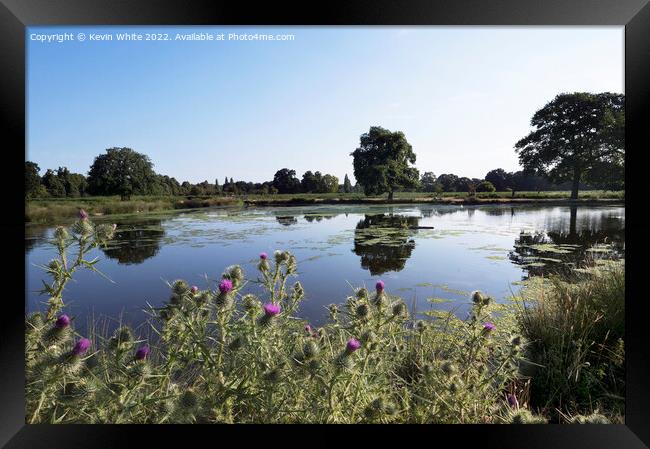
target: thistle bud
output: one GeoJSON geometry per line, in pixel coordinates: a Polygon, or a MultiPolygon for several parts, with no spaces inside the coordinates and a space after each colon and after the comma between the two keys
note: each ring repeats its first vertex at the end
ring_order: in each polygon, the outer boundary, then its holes
{"type": "Polygon", "coordinates": [[[229,279],[221,279],[223,280],[219,283],[218,288],[221,294],[225,295],[231,292],[233,288],[233,284],[231,280],[229,279]]]}
{"type": "Polygon", "coordinates": [[[483,302],[483,296],[481,292],[480,291],[476,291],[472,293],[472,301],[476,304],[482,304],[483,302]]]}
{"type": "Polygon", "coordinates": [[[368,290],[365,288],[361,288],[357,290],[356,295],[357,299],[364,300],[362,299],[366,299],[369,297],[368,290]]]}
{"type": "Polygon", "coordinates": [[[55,323],[55,327],[58,329],[62,329],[68,326],[69,326],[71,321],[68,315],[64,314],[63,314],[58,317],[58,318],[55,323]]]}
{"type": "Polygon", "coordinates": [[[379,294],[383,292],[385,287],[385,283],[381,280],[378,280],[376,284],[376,290],[377,294],[379,294]]]}
{"type": "Polygon", "coordinates": [[[401,301],[399,301],[393,306],[392,310],[393,316],[401,316],[405,314],[406,312],[406,308],[405,304],[401,301]]]}
{"type": "Polygon", "coordinates": [[[90,348],[91,344],[90,340],[86,338],[82,338],[76,343],[71,352],[72,355],[76,356],[80,356],[86,353],[89,348],[90,348]]]}
{"type": "Polygon", "coordinates": [[[237,336],[229,343],[228,347],[231,351],[235,351],[239,349],[243,346],[243,339],[241,336],[237,336]]]}
{"type": "Polygon", "coordinates": [[[85,220],[87,219],[89,215],[88,214],[84,209],[80,209],[78,215],[80,219],[81,220],[85,220]]]}
{"type": "Polygon", "coordinates": [[[196,393],[192,390],[188,388],[180,397],[178,403],[180,409],[185,412],[192,412],[197,408],[199,399],[196,393]]]}
{"type": "Polygon", "coordinates": [[[59,241],[65,241],[69,236],[69,234],[66,228],[61,226],[59,226],[55,229],[54,234],[54,238],[59,241]]]}
{"type": "Polygon", "coordinates": [[[363,303],[356,307],[356,313],[357,317],[362,318],[366,318],[369,314],[369,308],[367,304],[363,303]]]}
{"type": "Polygon", "coordinates": [[[143,360],[147,358],[150,352],[150,349],[148,345],[143,345],[136,351],[135,356],[135,360],[143,360]]]}
{"type": "Polygon", "coordinates": [[[179,297],[180,297],[188,293],[189,289],[189,286],[186,281],[182,280],[176,280],[172,285],[172,289],[173,293],[179,297]]]}
{"type": "Polygon", "coordinates": [[[307,342],[306,342],[303,347],[303,353],[305,356],[305,358],[309,359],[314,357],[319,353],[320,349],[316,343],[312,340],[307,342]]]}
{"type": "Polygon", "coordinates": [[[198,291],[199,290],[197,286],[192,286],[190,290],[190,291],[194,296],[198,291]]]}
{"type": "Polygon", "coordinates": [[[346,353],[351,354],[357,350],[361,347],[361,343],[356,339],[352,338],[350,339],[349,339],[346,345],[346,353]]]}

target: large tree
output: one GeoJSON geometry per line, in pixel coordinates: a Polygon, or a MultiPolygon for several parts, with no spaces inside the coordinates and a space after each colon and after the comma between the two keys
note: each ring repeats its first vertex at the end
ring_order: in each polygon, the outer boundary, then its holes
{"type": "Polygon", "coordinates": [[[105,153],[96,157],[90,169],[88,177],[88,188],[91,193],[97,195],[114,195],[119,194],[123,200],[129,199],[131,195],[146,195],[152,193],[157,181],[157,176],[153,170],[153,165],[148,157],[129,148],[109,148],[105,153]]]}
{"type": "Polygon", "coordinates": [[[300,181],[296,176],[296,171],[286,168],[284,168],[279,170],[275,173],[272,185],[276,188],[279,193],[299,193],[301,186],[300,181]]]}
{"type": "Polygon", "coordinates": [[[561,94],[534,114],[530,124],[536,129],[515,144],[515,148],[519,155],[519,161],[524,168],[546,174],[550,179],[556,182],[570,180],[572,184],[571,199],[577,199],[580,181],[596,181],[597,172],[602,172],[603,166],[609,166],[613,170],[624,166],[624,132],[625,116],[624,95],[611,93],[592,94],[588,93],[575,93],[571,94],[561,94]]]}
{"type": "Polygon", "coordinates": [[[396,189],[414,187],[418,186],[419,174],[417,168],[408,165],[416,162],[416,156],[411,146],[407,141],[403,132],[392,132],[379,126],[372,126],[369,131],[360,136],[360,146],[351,154],[353,158],[354,176],[363,186],[365,195],[381,194],[388,191],[389,200],[393,200],[393,194],[396,189]]]}
{"type": "Polygon", "coordinates": [[[39,175],[40,170],[39,166],[35,162],[25,161],[25,198],[31,198],[36,197],[43,194],[45,190],[42,186],[40,174],[39,175]]]}
{"type": "Polygon", "coordinates": [[[485,180],[491,183],[497,191],[504,191],[511,186],[511,175],[501,168],[500,168],[489,171],[485,176],[485,180]]]}
{"type": "Polygon", "coordinates": [[[436,190],[437,182],[436,184],[437,178],[433,172],[425,172],[422,176],[420,182],[423,191],[428,192],[435,192],[436,190]]]}

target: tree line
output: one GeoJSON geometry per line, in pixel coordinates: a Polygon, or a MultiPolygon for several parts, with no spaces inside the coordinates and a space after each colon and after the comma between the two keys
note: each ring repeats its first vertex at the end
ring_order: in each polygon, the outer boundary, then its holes
{"type": "Polygon", "coordinates": [[[610,190],[624,190],[624,124],[624,95],[608,93],[575,93],[558,95],[534,114],[530,124],[535,128],[514,145],[522,170],[509,173],[500,168],[489,170],[483,179],[463,177],[448,173],[437,175],[428,170],[421,175],[415,166],[416,154],[402,131],[393,132],[376,125],[360,136],[359,146],[352,152],[354,175],[358,182],[353,187],[346,173],[342,185],[337,176],[309,170],[299,179],[294,169],[286,168],[278,169],[272,180],[260,183],[239,181],[226,177],[223,182],[179,183],[175,178],[155,173],[150,158],[129,148],[110,148],[95,158],[87,176],[71,172],[65,167],[49,169],[41,177],[38,165],[28,160],[25,164],[25,192],[27,198],[119,195],[123,200],[135,195],[212,195],[330,193],[362,193],[372,195],[388,194],[390,200],[397,191],[448,192],[469,192],[572,190],[571,198],[577,198],[578,189],[598,188],[610,190]]]}

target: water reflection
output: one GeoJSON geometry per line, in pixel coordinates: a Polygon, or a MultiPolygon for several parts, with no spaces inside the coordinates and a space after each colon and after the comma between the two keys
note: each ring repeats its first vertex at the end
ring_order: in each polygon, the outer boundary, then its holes
{"type": "Polygon", "coordinates": [[[276,216],[276,221],[284,226],[290,226],[298,223],[297,217],[293,216],[276,216]]]}
{"type": "Polygon", "coordinates": [[[356,225],[354,237],[354,253],[361,257],[361,267],[370,271],[371,275],[380,275],[389,271],[399,271],[403,269],[415,246],[415,242],[412,238],[417,232],[417,228],[419,224],[419,217],[390,214],[378,214],[376,215],[368,215],[356,225]]]}
{"type": "Polygon", "coordinates": [[[524,273],[524,279],[527,277],[553,273],[560,274],[567,274],[576,268],[580,268],[588,264],[598,263],[603,260],[624,258],[625,230],[618,218],[613,216],[591,215],[583,216],[578,223],[577,207],[571,207],[569,213],[568,228],[566,217],[546,222],[551,229],[532,233],[522,232],[514,243],[514,250],[510,252],[509,259],[514,263],[523,267],[524,273]]]}
{"type": "Polygon", "coordinates": [[[127,265],[143,263],[146,260],[154,256],[159,252],[165,232],[159,219],[144,219],[135,224],[122,224],[118,222],[118,230],[108,247],[102,249],[103,253],[109,258],[117,260],[118,264],[123,264],[127,265]]]}

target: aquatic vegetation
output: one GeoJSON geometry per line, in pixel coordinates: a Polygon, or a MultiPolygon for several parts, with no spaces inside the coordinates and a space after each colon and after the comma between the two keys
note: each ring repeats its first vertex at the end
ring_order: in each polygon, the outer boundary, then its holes
{"type": "MultiPolygon", "coordinates": [[[[256,275],[249,278],[239,265],[229,267],[203,291],[179,279],[169,284],[170,296],[166,305],[148,310],[157,339],[139,340],[128,327],[120,327],[108,340],[94,335],[91,340],[74,332],[72,320],[60,312],[63,301],[55,301],[49,314],[36,313],[26,317],[27,421],[31,423],[293,423],[300,422],[333,423],[381,422],[446,423],[510,422],[510,406],[505,394],[518,379],[518,369],[526,343],[509,323],[489,296],[474,292],[470,317],[462,321],[451,313],[442,314],[436,319],[424,321],[411,317],[402,299],[389,293],[390,285],[378,279],[373,292],[361,287],[340,306],[330,305],[331,323],[316,329],[295,315],[305,294],[300,282],[292,280],[297,274],[297,261],[290,252],[277,251],[272,255],[260,253],[256,275]],[[242,290],[249,281],[264,287],[264,295],[242,294],[242,290]]],[[[75,225],[83,232],[73,240],[85,247],[87,238],[99,232],[84,219],[75,225]]],[[[67,270],[53,271],[54,286],[67,279],[67,270]]],[[[66,251],[60,252],[60,260],[67,260],[66,251]]]]}

